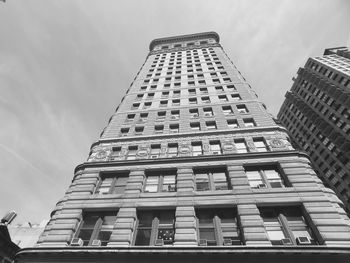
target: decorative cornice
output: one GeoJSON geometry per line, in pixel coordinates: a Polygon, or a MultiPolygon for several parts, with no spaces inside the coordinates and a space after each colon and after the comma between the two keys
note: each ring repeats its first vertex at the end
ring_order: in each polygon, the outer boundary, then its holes
{"type": "Polygon", "coordinates": [[[154,47],[154,46],[165,43],[170,43],[175,42],[186,41],[202,39],[207,38],[213,37],[219,44],[220,39],[219,34],[213,31],[211,32],[207,32],[192,34],[176,36],[171,37],[159,38],[152,40],[149,47],[150,51],[152,51],[154,47]]]}

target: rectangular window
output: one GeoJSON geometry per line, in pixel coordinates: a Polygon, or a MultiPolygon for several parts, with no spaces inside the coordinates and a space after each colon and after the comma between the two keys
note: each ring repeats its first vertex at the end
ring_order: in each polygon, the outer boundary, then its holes
{"type": "Polygon", "coordinates": [[[225,116],[232,115],[233,115],[233,112],[231,106],[223,106],[222,109],[225,116]]]}
{"type": "Polygon", "coordinates": [[[168,158],[173,157],[177,157],[178,155],[178,144],[176,143],[169,143],[168,145],[168,149],[167,156],[168,158]]]}
{"type": "Polygon", "coordinates": [[[171,170],[167,171],[146,171],[146,180],[145,185],[144,192],[172,192],[176,191],[176,178],[177,174],[176,170],[171,170]]]}
{"type": "Polygon", "coordinates": [[[241,100],[241,98],[239,94],[232,94],[231,96],[233,101],[237,101],[241,100]]]}
{"type": "Polygon", "coordinates": [[[164,131],[164,125],[156,125],[154,128],[154,133],[157,134],[162,134],[164,131]]]}
{"type": "Polygon", "coordinates": [[[84,246],[91,246],[94,241],[100,242],[100,246],[106,246],[110,238],[114,225],[116,221],[116,216],[117,212],[115,211],[113,212],[87,212],[83,214],[83,219],[77,232],[74,238],[78,238],[82,239],[84,246]]]}
{"type": "Polygon", "coordinates": [[[145,127],[142,127],[138,126],[140,127],[135,127],[135,131],[134,134],[137,135],[142,135],[144,128],[145,127]]]}
{"type": "Polygon", "coordinates": [[[191,118],[198,118],[199,117],[199,113],[198,109],[189,109],[190,117],[191,118]]]}
{"type": "Polygon", "coordinates": [[[244,139],[237,139],[239,140],[234,140],[234,144],[236,148],[237,153],[247,153],[248,151],[247,152],[247,147],[246,143],[244,139]]]}
{"type": "Polygon", "coordinates": [[[213,115],[213,113],[212,108],[204,108],[203,110],[205,118],[206,117],[212,117],[213,115]]]}
{"type": "Polygon", "coordinates": [[[166,116],[166,111],[160,111],[162,112],[158,112],[157,117],[158,120],[164,120],[166,116]]]}
{"type": "Polygon", "coordinates": [[[193,142],[191,143],[192,149],[192,155],[194,156],[198,156],[203,155],[203,151],[202,142],[193,142]]]}
{"type": "Polygon", "coordinates": [[[143,108],[143,109],[147,109],[151,107],[152,103],[153,102],[145,102],[143,108]]]}
{"type": "Polygon", "coordinates": [[[129,145],[128,150],[127,160],[132,160],[136,159],[136,155],[138,148],[138,146],[130,146],[129,145]]]}
{"type": "Polygon", "coordinates": [[[259,208],[261,216],[263,220],[265,229],[269,238],[270,242],[274,245],[316,245],[317,243],[315,239],[311,229],[308,225],[306,220],[300,208],[298,207],[279,207],[269,208],[265,207],[263,208],[259,208]]]}
{"type": "Polygon", "coordinates": [[[151,145],[150,158],[158,158],[160,155],[161,149],[161,145],[159,144],[153,144],[151,145]]]}
{"type": "Polygon", "coordinates": [[[206,126],[207,130],[216,130],[217,129],[216,122],[214,121],[209,121],[211,122],[206,122],[206,126]]]}
{"type": "Polygon", "coordinates": [[[169,246],[173,245],[174,241],[175,231],[175,210],[167,210],[159,211],[139,211],[137,214],[138,221],[137,228],[135,243],[136,246],[169,246]]]}
{"type": "Polygon", "coordinates": [[[239,121],[232,119],[228,119],[230,120],[227,120],[228,127],[232,129],[235,129],[239,127],[238,122],[239,121]]]}
{"type": "Polygon", "coordinates": [[[253,119],[251,118],[249,119],[243,119],[244,126],[247,128],[255,127],[256,125],[253,119]]]}
{"type": "Polygon", "coordinates": [[[102,175],[101,178],[100,183],[96,191],[95,190],[95,194],[123,194],[128,180],[128,173],[112,173],[114,174],[110,174],[102,175]]]}
{"type": "Polygon", "coordinates": [[[142,113],[141,112],[140,117],[139,121],[141,122],[143,122],[147,121],[148,115],[148,113],[142,113]]]}
{"type": "Polygon", "coordinates": [[[135,110],[139,108],[140,104],[141,103],[133,103],[131,109],[131,110],[135,110]]]}
{"type": "Polygon", "coordinates": [[[229,183],[227,179],[227,172],[226,168],[211,168],[206,169],[195,169],[194,172],[195,176],[196,188],[197,191],[218,190],[224,190],[231,189],[231,185],[229,183]]]}
{"type": "Polygon", "coordinates": [[[248,113],[248,111],[245,105],[238,105],[236,106],[239,113],[244,113],[242,114],[247,113],[248,113]]]}
{"type": "Polygon", "coordinates": [[[197,98],[189,98],[189,104],[197,104],[197,98]]]}
{"type": "Polygon", "coordinates": [[[167,107],[168,103],[168,101],[167,100],[163,100],[161,101],[160,102],[160,107],[167,107]]]}
{"type": "Polygon", "coordinates": [[[172,100],[172,106],[180,106],[180,100],[178,99],[174,100],[172,100]]]}
{"type": "Polygon", "coordinates": [[[169,132],[172,133],[179,133],[179,124],[173,124],[169,125],[169,132]]]}
{"type": "Polygon", "coordinates": [[[210,98],[208,97],[201,97],[202,104],[203,103],[210,103],[210,98]]]}
{"type": "Polygon", "coordinates": [[[220,141],[210,141],[210,150],[212,154],[217,155],[222,154],[222,151],[220,141]]]}
{"type": "Polygon", "coordinates": [[[126,122],[130,122],[134,120],[135,116],[135,114],[128,114],[126,120],[126,122]]]}
{"type": "Polygon", "coordinates": [[[129,128],[121,128],[120,135],[121,136],[123,137],[128,135],[129,131],[129,128]]]}
{"type": "Polygon", "coordinates": [[[245,167],[245,172],[248,178],[249,183],[252,188],[281,188],[285,187],[285,184],[283,180],[281,175],[280,170],[276,165],[270,165],[266,166],[257,166],[245,167]]]}
{"type": "Polygon", "coordinates": [[[219,95],[218,98],[221,102],[225,102],[228,101],[227,96],[225,95],[219,95]]]}
{"type": "Polygon", "coordinates": [[[268,150],[265,140],[262,138],[253,138],[253,142],[255,147],[258,152],[264,152],[268,151],[268,150]]]}
{"type": "Polygon", "coordinates": [[[180,118],[180,114],[179,110],[174,110],[176,111],[171,111],[171,118],[170,116],[171,120],[179,120],[180,118]]]}
{"type": "Polygon", "coordinates": [[[200,246],[220,246],[241,245],[240,232],[238,226],[237,213],[234,209],[230,208],[221,208],[219,209],[196,209],[196,214],[200,246]]]}

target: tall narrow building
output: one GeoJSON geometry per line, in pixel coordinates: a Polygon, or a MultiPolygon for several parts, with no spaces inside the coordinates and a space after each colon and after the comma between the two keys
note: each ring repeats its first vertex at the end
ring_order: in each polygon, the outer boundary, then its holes
{"type": "Polygon", "coordinates": [[[306,154],[295,150],[291,145],[285,129],[275,122],[250,86],[228,57],[219,43],[219,35],[213,32],[154,39],[150,44],[150,51],[145,61],[98,141],[93,144],[87,161],[76,167],[72,183],[51,214],[51,218],[36,247],[22,250],[17,255],[18,262],[93,262],[181,262],[211,262],[219,260],[226,262],[237,260],[241,262],[287,262],[309,262],[311,256],[319,262],[345,262],[350,256],[350,221],[333,191],[325,187],[312,169],[306,154]]]}
{"type": "Polygon", "coordinates": [[[327,186],[331,187],[337,194],[340,199],[344,202],[347,212],[350,213],[350,52],[346,47],[326,49],[323,56],[308,59],[306,65],[298,70],[298,75],[290,91],[286,93],[286,98],[279,112],[278,117],[280,121],[288,130],[292,140],[297,148],[306,151],[310,157],[313,166],[317,174],[327,186]]]}

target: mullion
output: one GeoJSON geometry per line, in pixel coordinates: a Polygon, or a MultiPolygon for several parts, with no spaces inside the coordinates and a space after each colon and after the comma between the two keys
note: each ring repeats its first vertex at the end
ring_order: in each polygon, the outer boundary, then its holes
{"type": "Polygon", "coordinates": [[[278,216],[278,218],[281,224],[283,233],[284,233],[286,237],[290,239],[293,244],[295,244],[295,240],[291,230],[288,225],[288,222],[286,217],[285,216],[281,211],[278,216]]]}
{"type": "Polygon", "coordinates": [[[221,246],[223,243],[223,237],[221,229],[221,221],[220,219],[216,214],[213,219],[214,220],[213,224],[214,222],[214,227],[217,244],[217,246],[221,246]]]}
{"type": "Polygon", "coordinates": [[[112,183],[111,181],[111,185],[109,191],[110,194],[114,192],[114,188],[116,183],[117,177],[114,177],[112,183]]]}
{"type": "Polygon", "coordinates": [[[89,245],[91,245],[93,240],[97,237],[101,228],[103,221],[103,215],[102,217],[98,217],[100,218],[96,221],[93,232],[92,232],[88,246],[89,245]]]}
{"type": "Polygon", "coordinates": [[[159,215],[155,215],[152,221],[152,227],[150,239],[150,244],[151,246],[154,245],[158,235],[159,219],[159,215]]]}
{"type": "Polygon", "coordinates": [[[213,173],[211,172],[207,172],[208,177],[209,181],[210,190],[215,190],[215,186],[213,173]]]}
{"type": "Polygon", "coordinates": [[[269,188],[271,188],[271,186],[268,179],[265,174],[264,171],[265,170],[259,170],[259,173],[263,181],[267,186],[269,188]]]}
{"type": "Polygon", "coordinates": [[[157,192],[162,192],[163,188],[163,186],[164,176],[161,174],[159,174],[158,183],[158,187],[157,192]]]}

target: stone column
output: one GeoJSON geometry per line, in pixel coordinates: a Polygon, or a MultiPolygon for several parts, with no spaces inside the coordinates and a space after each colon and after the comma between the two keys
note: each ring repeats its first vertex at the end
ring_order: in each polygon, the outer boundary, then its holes
{"type": "Polygon", "coordinates": [[[174,246],[193,246],[197,245],[198,241],[197,242],[196,221],[195,212],[194,207],[190,206],[180,206],[176,208],[176,212],[175,233],[175,241],[174,246]]]}

